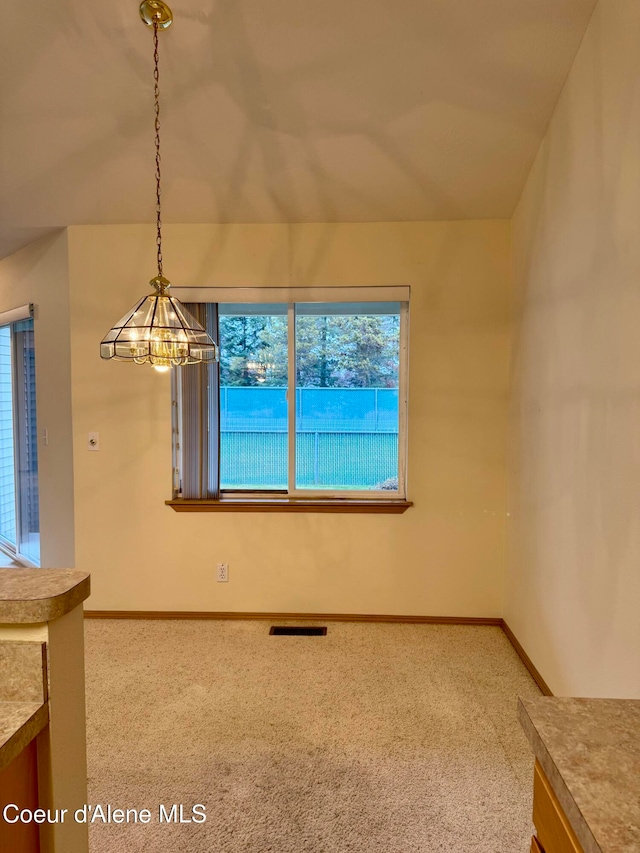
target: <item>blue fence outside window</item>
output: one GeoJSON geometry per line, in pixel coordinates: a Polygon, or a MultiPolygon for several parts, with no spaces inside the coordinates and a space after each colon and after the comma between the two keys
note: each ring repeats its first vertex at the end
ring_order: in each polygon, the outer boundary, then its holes
{"type": "MultiPolygon", "coordinates": [[[[397,476],[398,452],[398,390],[386,388],[298,388],[296,392],[297,488],[373,489],[397,476]]],[[[220,388],[221,440],[221,488],[286,488],[288,443],[287,438],[287,393],[284,387],[247,387],[229,386],[220,388]]]]}

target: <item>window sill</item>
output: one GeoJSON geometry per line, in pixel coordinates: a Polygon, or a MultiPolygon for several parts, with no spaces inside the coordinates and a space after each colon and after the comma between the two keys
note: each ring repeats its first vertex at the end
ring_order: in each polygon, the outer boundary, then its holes
{"type": "Polygon", "coordinates": [[[270,496],[257,498],[237,497],[225,497],[219,500],[200,500],[176,499],[164,502],[176,512],[289,512],[334,513],[368,513],[401,514],[413,505],[412,501],[396,499],[376,499],[372,500],[360,499],[279,498],[270,496]]]}

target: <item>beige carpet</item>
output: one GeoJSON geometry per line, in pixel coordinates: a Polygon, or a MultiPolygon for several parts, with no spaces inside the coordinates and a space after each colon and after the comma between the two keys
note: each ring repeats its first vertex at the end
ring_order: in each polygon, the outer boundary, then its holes
{"type": "Polygon", "coordinates": [[[516,697],[540,694],[499,628],[486,627],[329,623],[326,638],[269,637],[269,623],[257,621],[91,621],[86,622],[89,803],[152,810],[151,824],[91,825],[91,853],[178,853],[432,853],[526,853],[529,848],[533,759],[516,719],[516,697]],[[186,816],[194,804],[206,804],[207,821],[202,824],[159,824],[158,804],[184,804],[186,816]]]}

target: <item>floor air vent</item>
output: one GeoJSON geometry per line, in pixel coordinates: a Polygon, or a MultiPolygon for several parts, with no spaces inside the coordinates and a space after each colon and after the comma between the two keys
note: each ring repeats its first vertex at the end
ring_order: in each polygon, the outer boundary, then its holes
{"type": "Polygon", "coordinates": [[[283,636],[325,636],[327,633],[327,627],[312,627],[290,626],[271,626],[270,631],[270,635],[283,636]]]}

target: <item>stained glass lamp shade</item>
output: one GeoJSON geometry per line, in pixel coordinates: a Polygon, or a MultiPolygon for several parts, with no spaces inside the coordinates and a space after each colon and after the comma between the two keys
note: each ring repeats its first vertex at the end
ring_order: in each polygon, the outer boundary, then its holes
{"type": "Polygon", "coordinates": [[[138,364],[149,363],[158,367],[169,367],[217,360],[217,348],[203,327],[179,300],[166,294],[170,282],[158,276],[150,282],[157,292],[144,297],[114,325],[101,342],[100,353],[102,358],[133,362],[138,364]]]}

